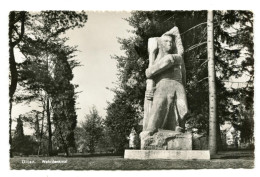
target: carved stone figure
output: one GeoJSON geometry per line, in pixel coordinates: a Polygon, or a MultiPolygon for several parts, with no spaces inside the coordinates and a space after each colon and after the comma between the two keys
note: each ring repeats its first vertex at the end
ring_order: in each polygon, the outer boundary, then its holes
{"type": "Polygon", "coordinates": [[[146,71],[147,81],[147,85],[145,102],[144,109],[143,131],[141,134],[141,139],[148,136],[152,136],[161,129],[174,131],[177,133],[183,132],[185,127],[185,115],[187,114],[188,110],[186,95],[184,87],[186,83],[186,74],[185,67],[183,59],[183,53],[184,51],[179,31],[176,26],[169,31],[165,33],[160,37],[156,38],[150,38],[148,42],[149,60],[149,66],[146,71]]]}

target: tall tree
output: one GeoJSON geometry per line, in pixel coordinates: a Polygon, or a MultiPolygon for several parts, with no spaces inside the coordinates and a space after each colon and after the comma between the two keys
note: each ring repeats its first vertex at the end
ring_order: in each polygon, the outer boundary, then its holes
{"type": "Polygon", "coordinates": [[[93,106],[91,110],[90,109],[90,113],[85,116],[85,120],[82,124],[82,128],[85,130],[86,136],[86,141],[91,153],[94,153],[99,141],[101,138],[103,134],[103,123],[102,119],[99,115],[98,112],[94,106],[93,106]]]}
{"type": "Polygon", "coordinates": [[[74,133],[75,139],[75,143],[77,152],[80,151],[78,152],[83,152],[87,149],[86,134],[85,130],[81,126],[77,126],[75,129],[74,133]]]}
{"type": "MultiPolygon", "coordinates": [[[[9,93],[9,142],[11,146],[12,144],[12,138],[11,133],[12,121],[11,117],[13,96],[15,92],[17,86],[17,82],[18,76],[15,58],[14,52],[14,48],[20,43],[24,35],[24,29],[26,17],[26,12],[24,11],[19,12],[11,11],[9,15],[9,35],[8,33],[9,39],[9,67],[10,71],[9,78],[10,76],[9,93]]],[[[10,157],[12,157],[12,150],[10,147],[10,157]]]]}
{"type": "Polygon", "coordinates": [[[17,117],[17,123],[16,128],[14,134],[13,143],[11,147],[13,153],[14,151],[18,152],[21,152],[21,148],[22,150],[21,146],[23,146],[23,142],[25,135],[24,137],[23,122],[21,115],[20,114],[18,119],[17,117]]]}
{"type": "Polygon", "coordinates": [[[111,104],[110,102],[107,108],[107,115],[105,120],[105,124],[107,128],[107,133],[110,138],[112,142],[111,142],[117,153],[123,153],[123,151],[128,144],[128,140],[127,138],[129,135],[133,127],[137,129],[138,129],[138,123],[140,122],[141,118],[141,117],[138,112],[138,109],[132,105],[130,101],[127,98],[129,95],[124,92],[122,93],[117,92],[117,94],[111,104]]]}
{"type": "Polygon", "coordinates": [[[20,115],[18,119],[17,120],[17,124],[16,129],[14,135],[14,136],[19,137],[24,137],[23,122],[21,115],[20,115]]]}
{"type": "Polygon", "coordinates": [[[216,139],[217,134],[216,132],[217,122],[216,117],[217,119],[216,112],[216,95],[215,76],[215,71],[214,52],[214,39],[213,20],[213,11],[208,11],[208,27],[207,31],[208,35],[207,43],[208,59],[208,72],[209,92],[209,146],[210,154],[212,155],[216,154],[217,142],[217,137],[216,139]]]}
{"type": "MultiPolygon", "coordinates": [[[[72,53],[76,51],[76,47],[70,47],[65,45],[65,42],[69,39],[60,36],[68,30],[73,29],[77,27],[83,27],[87,20],[87,16],[84,12],[62,11],[42,11],[38,12],[29,14],[25,28],[26,29],[22,40],[19,44],[18,47],[21,53],[25,56],[26,60],[22,63],[19,71],[22,85],[29,89],[39,92],[44,91],[47,96],[46,103],[46,111],[47,119],[49,127],[49,154],[51,154],[52,135],[51,124],[51,115],[50,111],[51,103],[55,94],[55,82],[53,78],[54,64],[55,58],[65,57],[66,61],[70,59],[67,63],[62,63],[71,67],[67,70],[70,74],[72,69],[79,64],[75,60],[71,60],[73,54],[72,53]],[[70,51],[67,53],[61,52],[63,51],[70,51]],[[34,69],[39,68],[40,72],[34,69]]],[[[65,84],[72,79],[71,75],[70,78],[64,81],[65,84]]],[[[76,122],[76,116],[74,116],[74,122],[76,122]]],[[[74,93],[74,89],[73,91],[70,93],[74,93]]],[[[66,70],[68,68],[66,65],[66,70]]],[[[71,87],[68,89],[71,90],[71,87]]]]}
{"type": "Polygon", "coordinates": [[[18,119],[17,117],[17,124],[14,136],[13,138],[12,151],[19,154],[26,154],[24,155],[33,154],[35,152],[34,149],[36,147],[36,143],[31,136],[25,135],[24,136],[23,125],[23,118],[21,114],[18,119]]]}
{"type": "MultiPolygon", "coordinates": [[[[52,100],[53,118],[53,122],[55,129],[54,133],[55,137],[58,141],[59,145],[61,145],[65,151],[68,156],[69,154],[68,150],[70,147],[75,148],[75,145],[74,130],[76,126],[77,121],[77,117],[75,109],[75,105],[76,103],[75,98],[74,85],[61,83],[62,84],[64,84],[63,87],[58,87],[57,89],[60,93],[56,93],[52,100]],[[64,89],[64,86],[66,86],[66,89],[64,89]]],[[[65,79],[59,78],[64,81],[63,82],[67,80],[65,79]]]]}
{"type": "MultiPolygon", "coordinates": [[[[22,120],[30,125],[30,128],[34,130],[34,134],[33,135],[35,139],[38,144],[38,152],[37,154],[39,155],[41,150],[44,131],[44,122],[45,112],[44,108],[42,112],[41,112],[37,110],[33,110],[27,113],[22,115],[22,120]]],[[[45,105],[45,102],[44,103],[45,105]]]]}
{"type": "MultiPolygon", "coordinates": [[[[12,99],[17,86],[17,80],[18,76],[17,71],[15,58],[14,53],[14,48],[20,43],[23,38],[25,29],[25,22],[27,13],[24,11],[19,12],[11,11],[9,17],[9,62],[10,72],[10,76],[9,95],[11,101],[12,99]]],[[[10,105],[10,111],[12,107],[10,105]]]]}
{"type": "Polygon", "coordinates": [[[218,82],[216,82],[218,98],[217,102],[218,112],[218,122],[220,123],[227,119],[231,120],[234,126],[240,129],[254,130],[253,124],[243,124],[244,118],[248,116],[240,107],[246,107],[251,114],[249,118],[253,123],[254,83],[254,60],[253,21],[253,13],[250,11],[244,11],[214,11],[214,25],[215,23],[214,32],[215,60],[217,75],[216,79],[225,83],[225,95],[226,99],[231,99],[230,104],[225,105],[220,103],[219,92],[223,92],[221,88],[218,88],[218,82]],[[220,111],[224,106],[229,109],[229,113],[220,115],[221,111],[220,111]],[[243,119],[238,119],[239,116],[243,119]],[[236,123],[240,124],[238,127],[236,123]]]}

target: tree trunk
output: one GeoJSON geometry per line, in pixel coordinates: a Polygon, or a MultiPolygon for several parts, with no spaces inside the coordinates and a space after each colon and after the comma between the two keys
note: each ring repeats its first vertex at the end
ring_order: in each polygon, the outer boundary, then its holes
{"type": "Polygon", "coordinates": [[[24,33],[24,27],[26,12],[22,11],[18,17],[17,16],[14,11],[11,11],[9,17],[9,34],[8,32],[9,38],[9,60],[10,78],[9,93],[10,101],[11,103],[14,94],[16,90],[17,86],[18,79],[18,75],[15,58],[14,54],[14,50],[15,46],[19,44],[23,37],[24,33]],[[14,37],[13,34],[14,31],[17,30],[15,25],[19,20],[21,23],[21,31],[19,35],[18,36],[19,38],[14,41],[13,40],[14,37]]]}
{"type": "Polygon", "coordinates": [[[45,110],[45,101],[43,101],[43,108],[42,117],[42,121],[40,133],[40,140],[38,150],[38,155],[39,157],[40,153],[42,142],[43,132],[44,124],[45,110]]]}
{"type": "Polygon", "coordinates": [[[65,151],[66,156],[68,157],[70,154],[69,149],[67,148],[69,148],[66,143],[63,137],[59,123],[57,121],[57,127],[59,131],[59,133],[63,146],[63,147],[65,151]]]}
{"type": "Polygon", "coordinates": [[[47,99],[46,112],[47,116],[48,132],[48,136],[49,134],[48,141],[48,155],[51,156],[52,154],[52,131],[51,127],[50,112],[49,98],[47,95],[47,99]]]}
{"type": "Polygon", "coordinates": [[[223,150],[224,147],[223,146],[221,136],[220,124],[218,119],[217,117],[216,123],[217,121],[216,126],[216,130],[217,136],[216,134],[217,147],[217,151],[219,151],[223,150]]]}
{"type": "Polygon", "coordinates": [[[35,124],[35,131],[37,142],[39,140],[40,136],[39,122],[38,112],[37,114],[36,112],[36,116],[35,119],[36,117],[35,124]]]}
{"type": "Polygon", "coordinates": [[[13,96],[15,92],[17,85],[17,79],[18,75],[16,65],[14,54],[13,47],[11,46],[9,46],[9,59],[10,77],[10,81],[11,83],[9,87],[9,134],[10,152],[10,157],[12,157],[12,137],[11,133],[12,123],[12,106],[13,96]]]}
{"type": "Polygon", "coordinates": [[[24,11],[20,12],[20,14],[19,19],[16,15],[14,11],[11,11],[9,17],[9,34],[8,32],[9,40],[9,62],[10,76],[9,95],[9,130],[10,128],[9,133],[10,153],[10,157],[13,157],[12,150],[12,137],[11,133],[12,121],[12,106],[13,96],[16,90],[17,86],[18,79],[18,75],[15,58],[14,53],[14,48],[22,39],[24,34],[24,30],[25,16],[26,12],[24,11]],[[13,32],[15,29],[16,28],[15,23],[19,21],[21,21],[21,31],[19,35],[19,38],[14,41],[12,41],[13,39],[13,32]]]}
{"type": "Polygon", "coordinates": [[[9,138],[10,150],[10,154],[9,155],[11,159],[13,157],[12,148],[13,148],[12,145],[12,128],[11,130],[12,126],[12,121],[11,114],[12,106],[12,102],[10,99],[9,103],[9,107],[10,105],[9,110],[9,138]]]}
{"type": "Polygon", "coordinates": [[[213,41],[214,43],[213,24],[213,11],[208,11],[208,22],[207,29],[208,34],[207,39],[208,59],[208,72],[209,92],[209,146],[210,154],[212,155],[216,154],[217,148],[217,137],[216,139],[217,133],[216,128],[217,124],[216,117],[216,96],[215,77],[215,72],[214,53],[214,46],[213,41]]]}
{"type": "Polygon", "coordinates": [[[37,154],[39,155],[40,148],[40,144],[41,144],[39,140],[40,140],[40,136],[39,123],[38,113],[36,113],[35,129],[36,138],[38,145],[39,143],[38,153],[37,154]]]}
{"type": "Polygon", "coordinates": [[[10,157],[13,157],[12,150],[12,133],[11,135],[12,129],[11,131],[12,125],[12,105],[13,95],[16,89],[17,83],[17,70],[16,65],[13,48],[14,48],[12,42],[12,32],[14,27],[12,22],[15,20],[15,14],[11,12],[9,18],[9,63],[10,77],[9,94],[9,135],[10,153],[10,157]]]}

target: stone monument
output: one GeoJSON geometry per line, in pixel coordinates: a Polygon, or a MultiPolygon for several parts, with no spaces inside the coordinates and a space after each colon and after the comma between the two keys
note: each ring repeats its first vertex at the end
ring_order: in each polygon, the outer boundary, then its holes
{"type": "Polygon", "coordinates": [[[184,86],[186,82],[186,73],[183,58],[183,52],[184,52],[182,43],[178,28],[174,27],[169,31],[165,33],[159,38],[150,38],[148,42],[149,60],[149,66],[146,71],[147,81],[147,86],[144,110],[143,130],[140,135],[141,139],[141,149],[174,149],[179,150],[183,149],[190,150],[192,149],[192,137],[190,133],[184,133],[185,127],[185,115],[187,114],[188,110],[186,95],[184,86]]]}
{"type": "Polygon", "coordinates": [[[160,37],[150,38],[148,41],[149,65],[146,71],[147,83],[144,105],[144,109],[143,130],[140,135],[141,143],[141,150],[132,151],[126,150],[125,153],[125,158],[154,159],[158,158],[167,159],[209,159],[209,151],[192,151],[192,134],[189,132],[185,132],[185,117],[188,111],[187,99],[185,91],[186,77],[186,72],[183,57],[184,51],[179,31],[177,27],[173,27],[171,30],[166,32],[160,37]]]}

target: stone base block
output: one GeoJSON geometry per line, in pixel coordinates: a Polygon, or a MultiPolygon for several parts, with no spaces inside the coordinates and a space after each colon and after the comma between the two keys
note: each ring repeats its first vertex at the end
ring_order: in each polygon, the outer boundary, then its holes
{"type": "Polygon", "coordinates": [[[124,158],[127,159],[144,159],[142,160],[149,159],[164,159],[183,160],[210,160],[210,154],[209,150],[125,150],[124,158]]]}
{"type": "Polygon", "coordinates": [[[147,132],[143,131],[140,135],[141,139],[141,149],[144,150],[192,150],[192,134],[187,132],[188,133],[183,133],[174,131],[166,130],[162,130],[158,129],[160,130],[150,137],[149,132],[147,132]]]}

